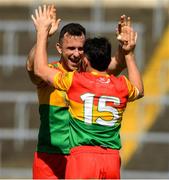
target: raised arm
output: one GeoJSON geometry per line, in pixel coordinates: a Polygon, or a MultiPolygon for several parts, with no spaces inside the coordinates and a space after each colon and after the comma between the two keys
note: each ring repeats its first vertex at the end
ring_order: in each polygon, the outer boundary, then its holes
{"type": "Polygon", "coordinates": [[[132,50],[133,46],[134,48],[136,44],[136,42],[131,42],[129,37],[132,35],[133,27],[132,29],[131,22],[131,18],[126,16],[127,15],[122,15],[120,18],[120,20],[116,29],[116,33],[117,39],[119,42],[118,48],[115,54],[115,56],[113,56],[110,64],[108,68],[108,73],[110,74],[119,75],[126,67],[126,65],[124,53],[122,49],[122,46],[127,43],[127,48],[130,48],[127,50],[132,50]]]}
{"type": "Polygon", "coordinates": [[[47,12],[47,8],[45,4],[43,7],[39,6],[38,9],[35,10],[35,15],[33,15],[31,16],[35,26],[37,33],[37,40],[35,52],[34,63],[34,73],[46,82],[54,84],[53,83],[55,73],[56,75],[56,70],[48,67],[48,62],[47,47],[48,35],[52,26],[52,22],[53,20],[47,12]]]}
{"type": "MultiPolygon", "coordinates": [[[[144,88],[142,78],[136,63],[134,52],[135,47],[133,46],[132,50],[130,46],[129,48],[127,43],[122,46],[122,50],[124,51],[125,60],[127,68],[128,73],[128,77],[131,83],[136,87],[137,87],[137,88],[139,92],[139,94],[137,98],[140,98],[144,96],[144,88]]],[[[132,44],[133,42],[133,45],[136,40],[137,38],[137,33],[133,31],[131,32],[131,36],[129,37],[132,44]]]]}
{"type": "MultiPolygon", "coordinates": [[[[28,72],[29,76],[33,83],[37,84],[42,80],[34,74],[34,61],[36,46],[36,44],[35,44],[30,51],[28,55],[28,57],[26,63],[26,68],[28,72]]],[[[52,36],[57,31],[60,21],[61,20],[57,18],[56,13],[56,9],[54,5],[48,5],[46,8],[46,12],[48,15],[52,20],[51,27],[48,33],[48,37],[52,36]]]]}
{"type": "Polygon", "coordinates": [[[34,57],[36,45],[34,45],[30,51],[27,58],[26,64],[26,68],[28,72],[31,71],[33,71],[34,65],[34,57]]]}

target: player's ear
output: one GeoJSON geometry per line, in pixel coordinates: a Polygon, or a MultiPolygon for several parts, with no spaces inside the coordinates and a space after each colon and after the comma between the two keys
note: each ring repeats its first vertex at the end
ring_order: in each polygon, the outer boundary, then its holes
{"type": "Polygon", "coordinates": [[[83,60],[86,67],[89,65],[89,61],[85,55],[83,59],[83,60]]]}
{"type": "Polygon", "coordinates": [[[56,43],[56,48],[59,54],[62,54],[62,48],[60,44],[61,43],[56,43]]]}
{"type": "Polygon", "coordinates": [[[85,56],[83,56],[81,64],[81,68],[80,70],[81,72],[84,71],[82,72],[86,71],[86,70],[88,66],[88,62],[85,56]]]}

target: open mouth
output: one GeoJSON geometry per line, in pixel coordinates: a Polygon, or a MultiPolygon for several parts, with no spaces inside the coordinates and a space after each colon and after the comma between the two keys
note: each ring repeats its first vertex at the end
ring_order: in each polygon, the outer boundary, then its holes
{"type": "Polygon", "coordinates": [[[81,59],[79,58],[75,59],[68,59],[73,63],[77,63],[81,61],[81,59]]]}
{"type": "Polygon", "coordinates": [[[74,66],[78,66],[80,64],[81,60],[82,59],[70,59],[71,64],[74,66]]]}
{"type": "Polygon", "coordinates": [[[81,60],[80,59],[75,61],[70,60],[70,64],[69,65],[73,68],[71,69],[77,70],[79,67],[81,63],[81,60]]]}

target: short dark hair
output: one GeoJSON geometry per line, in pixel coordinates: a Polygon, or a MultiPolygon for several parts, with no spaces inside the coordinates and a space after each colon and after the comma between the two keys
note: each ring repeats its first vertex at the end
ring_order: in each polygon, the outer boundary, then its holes
{"type": "Polygon", "coordinates": [[[70,35],[75,36],[79,36],[83,35],[86,36],[86,31],[84,27],[78,23],[70,23],[64,26],[63,27],[60,32],[59,38],[59,42],[62,40],[66,32],[67,33],[70,35]]]}
{"type": "Polygon", "coordinates": [[[110,63],[111,59],[111,45],[109,41],[106,38],[102,37],[96,37],[94,38],[89,38],[85,41],[84,48],[84,53],[87,57],[90,62],[90,63],[92,67],[93,68],[100,71],[105,71],[108,67],[110,63]]]}

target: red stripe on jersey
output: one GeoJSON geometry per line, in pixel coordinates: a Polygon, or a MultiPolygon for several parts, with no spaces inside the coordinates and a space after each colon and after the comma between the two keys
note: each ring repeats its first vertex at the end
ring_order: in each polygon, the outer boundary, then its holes
{"type": "MultiPolygon", "coordinates": [[[[80,95],[82,95],[88,93],[92,93],[95,95],[94,104],[97,105],[98,103],[98,98],[101,96],[111,96],[120,98],[120,100],[121,104],[117,106],[120,107],[125,107],[126,105],[128,94],[128,88],[125,80],[123,76],[118,77],[118,78],[112,75],[110,76],[93,75],[92,73],[84,72],[80,73],[74,73],[74,75],[71,87],[68,92],[68,95],[69,99],[79,103],[83,103],[84,102],[80,99],[80,95]]],[[[112,103],[113,102],[106,102],[109,104],[106,104],[112,106],[112,103]]],[[[115,104],[113,104],[114,108],[115,106],[115,104]]]]}

